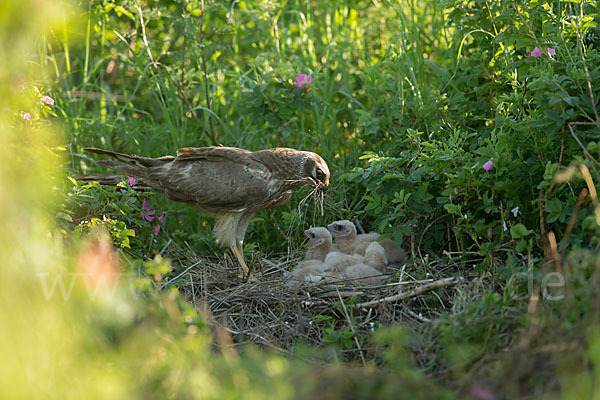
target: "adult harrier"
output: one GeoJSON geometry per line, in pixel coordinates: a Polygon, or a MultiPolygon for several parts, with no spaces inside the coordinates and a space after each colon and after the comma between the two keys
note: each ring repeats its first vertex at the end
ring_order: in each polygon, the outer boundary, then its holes
{"type": "MultiPolygon", "coordinates": [[[[303,185],[311,185],[315,187],[314,194],[320,198],[322,206],[323,195],[329,184],[330,174],[327,163],[316,153],[286,148],[273,148],[253,152],[239,148],[225,147],[206,147],[204,148],[183,148],[178,150],[176,157],[170,156],[151,158],[130,155],[94,148],[85,148],[86,151],[111,157],[117,160],[99,160],[98,164],[138,179],[138,184],[149,187],[163,194],[170,200],[187,203],[204,211],[216,220],[213,232],[218,243],[230,247],[242,267],[244,274],[249,275],[249,270],[243,258],[243,242],[246,230],[254,214],[259,210],[283,205],[291,198],[292,188],[303,185]]],[[[91,181],[97,180],[102,183],[102,176],[87,175],[75,178],[91,181]]]]}

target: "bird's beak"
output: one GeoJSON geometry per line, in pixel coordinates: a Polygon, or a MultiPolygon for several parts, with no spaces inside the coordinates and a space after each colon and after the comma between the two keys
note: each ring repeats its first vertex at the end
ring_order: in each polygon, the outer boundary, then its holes
{"type": "Polygon", "coordinates": [[[326,185],[322,185],[319,189],[322,193],[327,193],[327,192],[329,188],[329,184],[324,184],[326,185]]]}

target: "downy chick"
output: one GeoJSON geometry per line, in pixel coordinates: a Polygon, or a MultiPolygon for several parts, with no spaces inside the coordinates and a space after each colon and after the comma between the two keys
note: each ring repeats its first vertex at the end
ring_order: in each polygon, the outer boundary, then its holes
{"type": "Polygon", "coordinates": [[[356,254],[352,255],[343,253],[338,251],[329,252],[325,258],[324,262],[330,270],[338,272],[342,272],[348,267],[363,262],[363,257],[356,254]]]}
{"type": "Polygon", "coordinates": [[[363,284],[374,285],[381,283],[381,272],[368,265],[361,263],[350,266],[342,272],[342,277],[346,279],[353,279],[353,283],[363,284]]]}
{"type": "Polygon", "coordinates": [[[306,245],[308,250],[305,256],[305,260],[317,260],[324,261],[327,254],[333,249],[331,232],[329,232],[327,228],[321,227],[313,227],[315,228],[310,228],[304,231],[304,235],[310,240],[306,245]]]}
{"type": "Polygon", "coordinates": [[[320,281],[323,277],[324,273],[327,268],[326,264],[319,260],[305,260],[298,263],[296,267],[290,272],[290,276],[294,277],[298,279],[307,281],[312,282],[316,282],[320,281]]]}
{"type": "Polygon", "coordinates": [[[365,251],[365,255],[362,263],[374,268],[380,272],[385,273],[388,262],[385,249],[379,242],[375,241],[369,244],[365,251]]]}
{"type": "Polygon", "coordinates": [[[336,248],[341,252],[347,254],[352,254],[356,253],[363,256],[368,244],[376,240],[380,235],[376,233],[370,233],[357,235],[356,227],[350,220],[340,220],[340,221],[336,221],[328,225],[327,228],[331,233],[331,234],[336,241],[335,244],[336,248]]]}
{"type": "MultiPolygon", "coordinates": [[[[357,234],[356,227],[351,221],[345,220],[340,220],[329,224],[327,228],[335,239],[335,245],[339,251],[348,254],[357,254],[364,255],[368,246],[379,238],[380,234],[375,232],[363,234],[357,234]]],[[[385,238],[378,243],[385,249],[385,254],[389,263],[405,264],[407,260],[406,254],[403,249],[398,246],[393,239],[385,238]]]]}

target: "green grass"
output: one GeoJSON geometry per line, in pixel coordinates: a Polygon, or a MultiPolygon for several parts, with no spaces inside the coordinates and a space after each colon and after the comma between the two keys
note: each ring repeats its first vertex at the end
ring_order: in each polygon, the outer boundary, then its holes
{"type": "MultiPolygon", "coordinates": [[[[83,148],[96,147],[148,156],[174,154],[178,147],[224,145],[256,150],[279,145],[314,151],[326,158],[332,172],[332,187],[323,217],[312,206],[297,209],[307,190],[298,190],[289,206],[258,214],[246,237],[246,253],[260,259],[300,251],[303,229],[341,219],[358,219],[366,229],[393,235],[415,258],[407,271],[417,277],[461,275],[469,285],[414,300],[431,321],[408,331],[378,325],[374,337],[363,315],[344,316],[340,307],[318,320],[321,338],[332,346],[340,365],[320,361],[331,395],[354,394],[360,397],[394,397],[400,386],[426,398],[428,386],[449,398],[463,398],[484,389],[508,398],[590,398],[596,391],[598,349],[597,267],[600,226],[597,190],[600,150],[597,88],[600,84],[598,10],[596,3],[473,1],[192,1],[91,1],[47,9],[28,1],[22,7],[11,1],[0,6],[0,59],[0,89],[6,102],[0,122],[8,134],[0,140],[6,162],[0,169],[1,248],[9,269],[0,289],[9,307],[1,307],[0,324],[14,327],[14,334],[0,334],[0,349],[9,361],[0,370],[0,392],[10,397],[61,397],[86,392],[106,397],[157,395],[167,397],[250,397],[250,392],[272,397],[310,397],[321,390],[310,360],[319,359],[314,353],[282,356],[245,348],[243,357],[211,354],[210,343],[217,325],[197,312],[177,291],[159,290],[159,281],[175,276],[168,261],[148,261],[174,241],[183,254],[222,257],[210,236],[210,222],[188,206],[174,204],[151,193],[136,193],[126,185],[117,190],[73,184],[66,175],[101,171],[83,148]],[[122,311],[107,299],[93,301],[76,285],[76,302],[47,302],[39,291],[39,277],[31,272],[76,272],[82,250],[98,225],[107,227],[119,252],[137,277],[134,287],[140,298],[119,297],[122,311]],[[169,211],[158,237],[138,215],[145,197],[156,210],[169,211]],[[369,367],[354,371],[346,362],[361,362],[354,344],[366,345],[369,367]],[[307,92],[293,86],[299,72],[313,77],[307,92]],[[37,320],[20,318],[32,309],[47,317],[37,320]],[[28,391],[31,375],[48,384],[28,391]],[[44,342],[27,350],[37,339],[34,330],[46,333],[44,342]],[[38,363],[57,375],[25,368],[38,363]],[[547,286],[559,273],[566,286],[547,286]],[[39,103],[43,94],[57,100],[52,106],[39,103]],[[33,122],[22,121],[20,111],[32,112],[33,122]],[[536,46],[544,52],[539,58],[530,55],[536,46]],[[491,171],[482,169],[487,160],[495,164],[491,171]],[[351,383],[346,388],[334,383],[341,379],[351,383]],[[56,354],[69,354],[61,364],[56,354]]],[[[190,286],[182,281],[175,285],[187,294],[190,286]]]]}

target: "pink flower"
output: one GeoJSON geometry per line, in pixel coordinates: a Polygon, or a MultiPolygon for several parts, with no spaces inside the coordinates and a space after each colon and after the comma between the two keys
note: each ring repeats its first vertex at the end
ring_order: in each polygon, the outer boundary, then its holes
{"type": "Polygon", "coordinates": [[[159,232],[160,232],[161,226],[158,224],[154,225],[153,226],[153,232],[155,236],[158,236],[159,232]]]}
{"type": "Polygon", "coordinates": [[[20,115],[22,120],[29,121],[33,120],[33,116],[28,112],[21,111],[20,115]]]}
{"type": "Polygon", "coordinates": [[[494,394],[490,389],[483,386],[479,384],[476,384],[472,386],[471,390],[471,394],[474,398],[482,400],[492,400],[496,399],[494,394]]]}
{"type": "Polygon", "coordinates": [[[139,231],[135,228],[133,228],[133,229],[135,236],[138,236],[139,235],[139,231]]]}
{"type": "Polygon", "coordinates": [[[142,211],[143,210],[140,214],[141,218],[142,218],[150,222],[154,220],[154,215],[156,211],[152,209],[149,208],[148,203],[148,199],[144,199],[142,207],[142,211]]]}
{"type": "Polygon", "coordinates": [[[310,84],[312,80],[310,75],[304,74],[298,74],[296,77],[296,82],[294,82],[294,85],[299,88],[307,92],[308,88],[303,86],[305,84],[310,84]]]}
{"type": "Polygon", "coordinates": [[[552,58],[555,55],[556,51],[554,48],[548,48],[546,49],[548,56],[552,58]]]}
{"type": "Polygon", "coordinates": [[[54,99],[48,96],[42,96],[40,100],[44,103],[51,106],[54,105],[55,102],[54,99]]]}
{"type": "Polygon", "coordinates": [[[136,183],[137,179],[132,177],[129,177],[128,180],[129,185],[132,186],[136,183]]]}
{"type": "Polygon", "coordinates": [[[494,168],[494,165],[492,161],[491,160],[486,162],[482,166],[485,171],[489,171],[494,168]]]}
{"type": "Polygon", "coordinates": [[[541,49],[537,47],[535,47],[533,51],[530,54],[531,57],[540,57],[543,53],[541,49]]]}
{"type": "Polygon", "coordinates": [[[160,215],[158,216],[157,217],[158,221],[162,223],[164,219],[164,218],[167,213],[166,211],[162,211],[160,215]]]}

